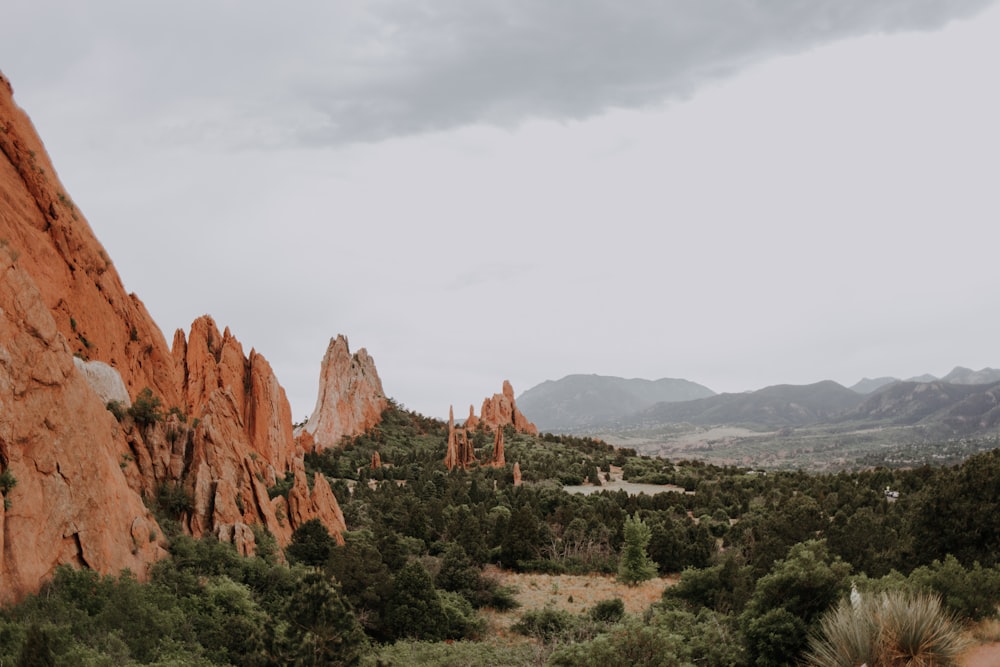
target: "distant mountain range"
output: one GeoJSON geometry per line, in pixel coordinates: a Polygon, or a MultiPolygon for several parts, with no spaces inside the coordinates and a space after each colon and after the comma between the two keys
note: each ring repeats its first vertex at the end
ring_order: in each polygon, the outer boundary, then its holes
{"type": "Polygon", "coordinates": [[[543,431],[586,433],[626,429],[652,429],[673,424],[700,426],[735,425],[763,429],[854,423],[861,427],[881,425],[925,425],[937,432],[962,435],[1000,428],[1000,370],[988,368],[976,371],[958,366],[941,379],[926,375],[904,381],[888,377],[865,379],[848,388],[830,380],[808,385],[777,385],[750,392],[735,394],[716,394],[703,385],[681,379],[644,380],[592,375],[571,375],[557,381],[547,381],[524,392],[516,401],[524,413],[543,431]]]}
{"type": "Polygon", "coordinates": [[[521,411],[544,432],[573,430],[610,422],[653,405],[663,402],[688,401],[712,396],[716,393],[704,386],[687,380],[667,378],[657,380],[631,379],[609,376],[575,374],[556,381],[546,381],[522,393],[516,400],[521,411]]]}
{"type": "Polygon", "coordinates": [[[808,385],[778,385],[747,393],[717,395],[707,398],[684,402],[660,403],[618,420],[619,425],[627,427],[680,423],[702,426],[721,425],[748,425],[772,428],[792,427],[828,421],[856,407],[864,400],[863,396],[831,380],[808,385]]]}
{"type": "MultiPolygon", "coordinates": [[[[965,385],[988,384],[1000,381],[1000,369],[985,368],[977,371],[957,365],[953,370],[943,377],[939,378],[929,374],[909,378],[904,382],[911,382],[926,383],[941,380],[948,383],[965,385]]],[[[865,378],[849,388],[861,394],[868,394],[884,386],[894,383],[904,381],[898,378],[890,377],[881,377],[873,379],[865,378]]]]}

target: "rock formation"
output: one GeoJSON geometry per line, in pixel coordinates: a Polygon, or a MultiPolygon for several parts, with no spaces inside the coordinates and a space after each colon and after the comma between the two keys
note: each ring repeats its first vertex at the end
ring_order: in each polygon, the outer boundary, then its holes
{"type": "Polygon", "coordinates": [[[493,451],[490,463],[491,467],[504,468],[506,464],[504,448],[504,430],[499,428],[495,431],[493,451]]]}
{"type": "Polygon", "coordinates": [[[370,466],[371,470],[376,470],[382,467],[382,463],[380,455],[378,451],[372,452],[371,462],[370,466]]]}
{"type": "Polygon", "coordinates": [[[479,418],[475,415],[474,406],[470,404],[469,411],[469,415],[464,422],[463,427],[468,431],[473,431],[477,429],[480,423],[479,418]]]}
{"type": "Polygon", "coordinates": [[[310,418],[301,431],[309,436],[301,441],[302,447],[317,450],[340,446],[344,436],[351,437],[365,432],[380,421],[382,412],[389,406],[373,361],[364,348],[352,355],[346,337],[340,335],[331,340],[322,362],[316,406],[310,418]]]}
{"type": "Polygon", "coordinates": [[[0,469],[7,480],[0,517],[0,602],[10,602],[37,588],[60,565],[66,563],[112,573],[127,567],[141,576],[147,563],[164,554],[159,525],[131,487],[118,463],[129,449],[114,417],[74,364],[71,349],[29,274],[19,264],[23,253],[0,248],[0,469]]]}
{"type": "Polygon", "coordinates": [[[467,470],[476,460],[472,444],[468,438],[466,428],[456,428],[454,421],[453,409],[449,407],[449,427],[447,449],[444,463],[450,472],[456,467],[467,470]]]}
{"type": "Polygon", "coordinates": [[[514,396],[514,391],[509,381],[504,380],[502,392],[484,400],[480,413],[479,422],[494,431],[508,425],[512,425],[516,432],[537,435],[539,430],[517,408],[514,396]]]}
{"type": "MultiPolygon", "coordinates": [[[[150,562],[165,555],[162,530],[146,506],[166,490],[181,498],[177,517],[184,531],[195,536],[211,533],[249,555],[255,548],[252,525],[264,525],[283,546],[300,523],[318,517],[338,540],[345,521],[328,483],[318,474],[310,491],[293,433],[289,403],[267,360],[252,349],[248,356],[228,329],[220,333],[210,316],[196,319],[188,336],[178,330],[172,350],[136,295],[126,294],[115,268],[84,218],[66,194],[29,119],[14,103],[9,82],[0,74],[0,471],[4,501],[0,514],[0,603],[15,600],[38,588],[61,563],[114,574],[126,567],[142,579],[150,562]],[[268,488],[288,473],[295,478],[287,497],[269,498],[268,488]]],[[[317,446],[329,446],[376,423],[386,403],[372,360],[362,351],[352,357],[342,336],[328,349],[312,435],[317,446]]]]}
{"type": "Polygon", "coordinates": [[[520,467],[519,462],[515,462],[513,469],[513,483],[514,487],[522,485],[522,473],[520,467]]]}

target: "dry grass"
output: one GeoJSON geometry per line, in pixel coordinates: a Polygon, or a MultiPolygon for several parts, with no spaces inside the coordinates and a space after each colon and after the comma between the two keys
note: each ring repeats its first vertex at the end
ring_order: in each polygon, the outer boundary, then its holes
{"type": "Polygon", "coordinates": [[[653,603],[659,601],[665,588],[676,583],[678,577],[655,578],[631,587],[617,581],[613,575],[557,575],[510,572],[489,567],[489,575],[495,577],[502,585],[515,587],[516,591],[515,597],[521,606],[511,611],[502,613],[486,610],[484,614],[491,633],[509,637],[511,625],[517,622],[523,612],[542,609],[547,606],[577,614],[587,612],[600,601],[615,598],[622,599],[627,614],[641,614],[653,603]]]}

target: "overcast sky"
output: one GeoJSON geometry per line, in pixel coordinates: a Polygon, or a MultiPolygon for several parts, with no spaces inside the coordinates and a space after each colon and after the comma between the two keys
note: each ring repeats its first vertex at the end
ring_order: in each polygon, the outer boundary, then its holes
{"type": "Polygon", "coordinates": [[[271,361],[300,420],[314,409],[321,358],[331,337],[341,333],[373,355],[387,393],[412,409],[442,418],[453,403],[459,415],[510,379],[517,392],[572,373],[687,378],[723,392],[832,379],[849,386],[864,376],[946,374],[954,365],[1000,367],[1000,7],[987,0],[558,0],[299,1],[292,3],[175,0],[170,3],[6,1],[0,65],[39,131],[67,189],[109,251],[128,289],[139,294],[167,337],[205,312],[271,361]]]}

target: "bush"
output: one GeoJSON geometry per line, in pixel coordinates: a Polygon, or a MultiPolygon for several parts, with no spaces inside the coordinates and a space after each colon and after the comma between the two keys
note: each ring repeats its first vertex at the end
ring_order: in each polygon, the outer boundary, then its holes
{"type": "Polygon", "coordinates": [[[111,412],[118,422],[122,422],[128,412],[128,410],[122,401],[114,400],[106,402],[106,407],[109,412],[111,412]]]}
{"type": "Polygon", "coordinates": [[[169,517],[175,519],[179,519],[183,514],[193,512],[194,501],[190,493],[184,488],[182,484],[175,482],[165,482],[157,488],[156,497],[156,503],[158,508],[169,517]]]}
{"type": "Polygon", "coordinates": [[[569,612],[546,607],[540,610],[528,611],[524,612],[518,622],[511,626],[511,629],[518,633],[539,639],[546,643],[550,643],[571,632],[577,625],[577,618],[569,612]]]}
{"type": "Polygon", "coordinates": [[[608,623],[615,623],[621,620],[625,612],[624,603],[619,597],[598,602],[589,612],[591,618],[596,621],[608,623]]]}
{"type": "Polygon", "coordinates": [[[160,411],[161,401],[159,397],[154,396],[151,389],[147,387],[141,391],[127,412],[139,426],[147,427],[163,420],[163,413],[160,411]]]}
{"type": "Polygon", "coordinates": [[[821,619],[819,635],[812,639],[806,659],[809,667],[836,667],[865,664],[869,667],[892,667],[896,665],[931,665],[946,667],[958,664],[957,657],[965,647],[960,628],[942,608],[940,600],[937,596],[896,591],[886,593],[864,595],[854,604],[845,599],[821,619]]]}
{"type": "Polygon", "coordinates": [[[967,569],[962,566],[954,556],[949,555],[942,561],[934,561],[931,565],[918,568],[911,573],[908,583],[918,590],[935,593],[939,595],[945,608],[960,618],[976,621],[995,616],[1000,598],[1000,572],[995,568],[984,568],[977,562],[967,569]]]}

